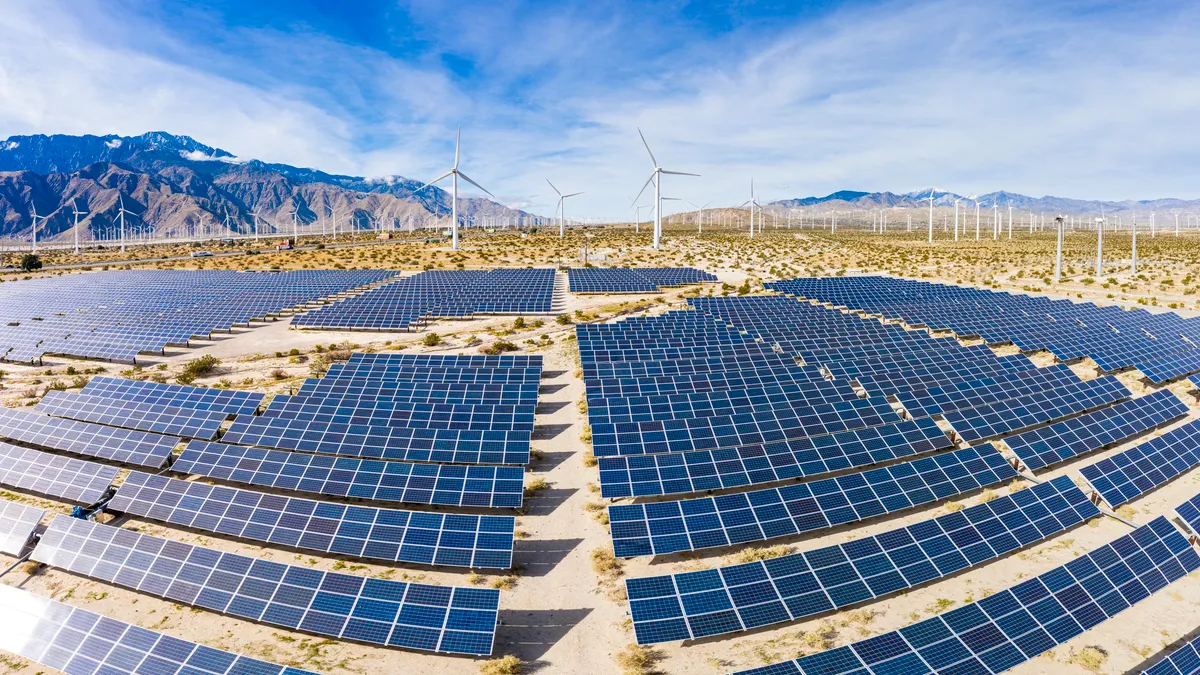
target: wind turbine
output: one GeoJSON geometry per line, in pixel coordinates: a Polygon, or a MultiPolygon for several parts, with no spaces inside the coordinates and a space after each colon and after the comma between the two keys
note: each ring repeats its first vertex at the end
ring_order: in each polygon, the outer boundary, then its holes
{"type": "Polygon", "coordinates": [[[756,207],[761,208],[761,207],[756,200],[754,192],[754,182],[752,177],[751,182],[751,199],[739,206],[750,205],[750,237],[753,238],[755,231],[755,219],[756,207]]]}
{"type": "Polygon", "coordinates": [[[72,202],[72,206],[74,214],[74,233],[75,255],[81,255],[81,252],[79,238],[79,217],[82,215],[86,216],[88,212],[82,212],[77,208],[77,203],[73,198],[72,202]]]}
{"type": "Polygon", "coordinates": [[[252,212],[253,225],[255,240],[260,240],[259,221],[259,213],[256,207],[252,212]]]}
{"type": "Polygon", "coordinates": [[[931,191],[930,195],[927,199],[929,200],[929,211],[928,234],[928,242],[933,243],[933,220],[934,198],[935,200],[934,193],[937,187],[933,187],[931,191]]]}
{"type": "Polygon", "coordinates": [[[655,218],[653,244],[653,248],[659,249],[662,232],[661,203],[661,176],[665,174],[673,175],[700,176],[696,174],[665,170],[659,166],[639,127],[638,133],[652,161],[654,168],[650,177],[643,186],[633,201],[635,203],[648,186],[653,182],[655,187],[655,218]]]}
{"type": "Polygon", "coordinates": [[[972,194],[969,198],[975,204],[976,216],[975,241],[980,241],[980,205],[977,194],[972,194]]]}
{"type": "Polygon", "coordinates": [[[459,170],[461,138],[461,126],[459,125],[457,134],[454,166],[443,174],[419,188],[415,192],[423,190],[448,177],[452,177],[452,250],[458,250],[459,232],[457,203],[458,195],[458,179],[461,178],[495,199],[494,195],[459,170]]]}
{"type": "Polygon", "coordinates": [[[1064,217],[1060,215],[1055,218],[1057,227],[1057,243],[1056,250],[1055,273],[1054,280],[1056,284],[1061,281],[1062,263],[1063,237],[1064,231],[1064,217]]]}
{"type": "Polygon", "coordinates": [[[564,195],[547,179],[547,183],[551,186],[559,197],[557,207],[559,213],[560,235],[560,239],[565,237],[565,199],[583,194],[583,192],[572,193],[564,195]]]}
{"type": "Polygon", "coordinates": [[[36,205],[31,204],[33,225],[31,251],[37,251],[37,231],[38,217],[42,218],[43,223],[49,218],[46,216],[39,216],[36,211],[36,205]]]}
{"type": "Polygon", "coordinates": [[[123,206],[123,195],[119,194],[119,214],[118,212],[120,223],[120,239],[121,243],[120,252],[124,253],[126,251],[125,224],[125,214],[137,215],[129,211],[123,206]]]}
{"type": "Polygon", "coordinates": [[[1095,219],[1097,234],[1097,253],[1095,273],[1096,278],[1099,279],[1102,277],[1103,263],[1103,236],[1105,220],[1103,213],[1103,205],[1102,207],[1102,216],[1095,219]]]}
{"type": "Polygon", "coordinates": [[[689,201],[688,204],[698,209],[698,233],[702,233],[703,217],[703,212],[705,208],[711,204],[711,201],[701,206],[697,206],[697,205],[689,201]]]}
{"type": "Polygon", "coordinates": [[[1011,240],[1012,238],[1012,227],[1013,215],[1012,208],[1011,199],[1006,196],[1006,198],[1008,209],[1008,239],[1011,240]]]}
{"type": "Polygon", "coordinates": [[[964,198],[960,197],[956,197],[954,201],[955,214],[954,227],[954,241],[958,242],[959,238],[959,208],[958,203],[964,198]]]}

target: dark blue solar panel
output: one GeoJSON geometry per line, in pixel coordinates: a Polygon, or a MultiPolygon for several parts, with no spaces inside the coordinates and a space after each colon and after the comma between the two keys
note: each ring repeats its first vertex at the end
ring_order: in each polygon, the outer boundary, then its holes
{"type": "Polygon", "coordinates": [[[92,378],[80,393],[136,402],[234,414],[253,414],[264,397],[263,393],[228,389],[219,389],[160,383],[149,381],[127,380],[104,376],[98,376],[92,378]]]}
{"type": "Polygon", "coordinates": [[[227,415],[223,412],[204,411],[156,404],[128,401],[84,394],[75,394],[63,391],[49,391],[36,407],[39,412],[65,418],[182,437],[209,439],[215,438],[227,415]]]}
{"type": "Polygon", "coordinates": [[[1125,536],[1039,576],[975,602],[906,627],[845,646],[780,664],[744,671],[738,675],[812,674],[833,675],[898,675],[910,673],[936,673],[944,675],[1000,673],[1037,656],[1095,626],[1200,567],[1200,558],[1182,535],[1164,518],[1160,517],[1125,536]]]}
{"type": "Polygon", "coordinates": [[[608,508],[615,554],[619,557],[654,555],[765,540],[857,521],[942,499],[1014,478],[1017,473],[992,445],[984,445],[869,471],[784,487],[707,498],[626,505],[613,505],[608,508]]]}
{"type": "Polygon", "coordinates": [[[1200,420],[1196,420],[1136,446],[1091,465],[1083,467],[1080,471],[1106,502],[1115,508],[1163,484],[1200,463],[1200,420]]]}
{"type": "Polygon", "coordinates": [[[1100,410],[1006,438],[1005,442],[1030,470],[1035,470],[1124,440],[1187,414],[1188,407],[1168,390],[1164,389],[1145,396],[1126,401],[1100,410]]]}
{"type": "Polygon", "coordinates": [[[135,464],[157,468],[162,466],[180,439],[173,437],[140,431],[115,428],[91,423],[52,417],[14,409],[0,408],[0,436],[44,447],[131,464],[135,464]]]}
{"type": "Polygon", "coordinates": [[[1008,433],[1083,412],[1129,398],[1131,394],[1127,388],[1112,376],[1105,376],[1086,382],[1057,388],[1023,396],[993,404],[946,413],[944,418],[964,440],[969,442],[1008,433]]]}
{"type": "Polygon", "coordinates": [[[1141,671],[1142,675],[1195,675],[1200,672],[1200,637],[1197,637],[1174,650],[1162,660],[1141,671]]]}
{"type": "Polygon", "coordinates": [[[119,474],[118,468],[61,456],[0,442],[0,484],[87,504],[98,502],[119,474]]]}
{"type": "Polygon", "coordinates": [[[748,630],[771,624],[797,620],[912,587],[966,569],[1057,534],[1101,513],[1067,476],[957,512],[895,530],[833,546],[762,561],[702,571],[626,580],[635,633],[639,644],[702,638],[713,635],[748,630]]]}
{"type": "Polygon", "coordinates": [[[490,655],[497,621],[499,594],[497,590],[426,585],[363,577],[283,564],[191,545],[79,519],[57,516],[33,552],[32,560],[176,602],[220,612],[255,621],[341,639],[437,652],[490,655]]]}
{"type": "Polygon", "coordinates": [[[897,392],[896,397],[911,417],[930,416],[998,402],[1079,382],[1079,378],[1066,365],[1060,364],[1049,367],[996,375],[991,377],[957,382],[933,387],[897,392]]]}

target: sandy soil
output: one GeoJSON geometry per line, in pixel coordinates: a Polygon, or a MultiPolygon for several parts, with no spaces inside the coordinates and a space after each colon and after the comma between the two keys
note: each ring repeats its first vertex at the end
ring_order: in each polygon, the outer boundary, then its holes
{"type": "MultiPolygon", "coordinates": [[[[221,358],[221,367],[198,383],[279,393],[295,387],[328,357],[328,347],[466,354],[501,338],[546,358],[528,482],[544,479],[549,486],[530,495],[518,520],[517,567],[511,578],[413,566],[389,566],[245,544],[229,539],[133,519],[121,523],[145,532],[280,561],[357,574],[453,585],[476,583],[505,585],[495,656],[514,654],[526,663],[526,672],[581,674],[621,672],[613,657],[634,642],[622,591],[623,578],[727,565],[735,549],[625,561],[618,570],[596,571],[592,552],[610,549],[595,469],[585,463],[583,396],[571,326],[558,325],[552,317],[526,317],[527,328],[513,330],[513,316],[440,322],[429,327],[446,341],[434,349],[420,344],[426,333],[295,331],[284,321],[258,325],[150,358],[140,367],[50,358],[39,368],[4,365],[0,402],[11,407],[33,403],[52,385],[76,390],[97,367],[109,374],[173,380],[187,361],[208,353],[221,358]]],[[[701,238],[674,233],[663,252],[648,251],[646,234],[599,233],[591,245],[619,264],[691,264],[717,273],[723,282],[650,296],[568,296],[565,310],[579,320],[605,321],[619,315],[651,313],[682,307],[686,293],[730,293],[746,281],[752,294],[761,292],[759,281],[813,273],[887,272],[1040,293],[1049,288],[1069,297],[1165,309],[1169,302],[1195,308],[1193,283],[1200,241],[1190,237],[1142,249],[1146,281],[1116,270],[1116,284],[1084,282],[1085,236],[1074,236],[1075,271],[1068,283],[1053,288],[1040,282],[1052,243],[1046,236],[1014,245],[972,242],[930,250],[914,237],[770,230],[751,242],[737,233],[707,233],[701,238]]],[[[1100,517],[1021,552],[934,583],[812,620],[754,632],[656,648],[658,673],[704,675],[760,665],[840,645],[903,626],[1002,589],[1058,565],[1130,530],[1116,519],[1100,517]]],[[[478,672],[482,661],[337,642],[196,610],[52,569],[18,570],[2,581],[180,637],[290,665],[332,674],[405,672],[453,675],[478,672]]],[[[1011,673],[1123,673],[1177,641],[1195,635],[1200,625],[1200,575],[1191,576],[1050,653],[1014,669],[1011,673]],[[1085,647],[1098,647],[1105,655],[1098,664],[1079,658],[1085,647]]],[[[286,266],[388,266],[403,260],[448,266],[569,263],[582,240],[540,236],[467,242],[468,250],[457,255],[415,242],[270,256],[286,266]]],[[[792,550],[807,550],[887,530],[946,513],[946,503],[843,528],[776,541],[792,550]]],[[[1200,468],[1133,502],[1121,515],[1143,524],[1200,491],[1200,468]]],[[[1142,438],[1039,473],[1039,478],[1078,474],[1078,468],[1146,439],[1142,438]]],[[[43,667],[10,657],[0,660],[0,672],[46,673],[43,667]]],[[[1200,418],[1200,404],[1187,383],[1170,385],[1200,418]]],[[[67,505],[13,491],[4,496],[65,511],[67,505]]],[[[1119,377],[1139,393],[1149,391],[1135,372],[1119,377]]],[[[238,257],[205,262],[211,267],[237,264],[238,257]]],[[[1094,368],[1078,363],[1077,373],[1094,377],[1094,368]]],[[[984,497],[975,493],[960,501],[969,506],[984,497]]],[[[1119,258],[1119,237],[1107,244],[1119,258]]]]}

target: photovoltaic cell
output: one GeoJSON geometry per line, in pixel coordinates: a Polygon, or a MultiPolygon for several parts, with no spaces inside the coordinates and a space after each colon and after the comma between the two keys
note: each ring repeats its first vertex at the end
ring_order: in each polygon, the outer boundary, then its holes
{"type": "Polygon", "coordinates": [[[1066,385],[1077,384],[1081,381],[1064,363],[1049,367],[996,375],[992,377],[956,382],[933,387],[896,392],[896,397],[908,413],[913,417],[929,416],[998,402],[1066,385]]]}
{"type": "Polygon", "coordinates": [[[1108,504],[1115,508],[1163,484],[1200,463],[1200,420],[1196,420],[1122,452],[1080,469],[1082,474],[1108,504]]]}
{"type": "Polygon", "coordinates": [[[497,590],[424,585],[328,572],[247,557],[142,534],[81,519],[57,516],[33,552],[32,560],[176,602],[265,623],[340,639],[438,652],[490,655],[497,619],[499,594],[497,590]]]}
{"type": "Polygon", "coordinates": [[[835,526],[905,509],[1011,479],[1017,473],[992,445],[984,445],[859,473],[778,488],[688,500],[610,506],[608,510],[615,555],[622,558],[662,554],[759,541],[835,526]]]}
{"type": "Polygon", "coordinates": [[[22,504],[0,500],[0,552],[12,556],[19,556],[34,533],[45,514],[45,510],[22,504]]]}
{"type": "Polygon", "coordinates": [[[434,565],[507,569],[511,566],[515,518],[508,516],[475,516],[381,509],[285,497],[244,490],[196,483],[132,471],[109,504],[107,509],[235,537],[297,548],[376,559],[434,565]]]}
{"type": "Polygon", "coordinates": [[[1031,471],[1114,444],[1187,414],[1188,407],[1168,390],[1164,389],[1145,396],[1133,399],[1077,417],[1008,437],[1004,441],[1031,471]]]}
{"type": "Polygon", "coordinates": [[[829,547],[756,562],[696,572],[628,579],[626,584],[637,642],[643,644],[701,638],[805,618],[911,587],[966,569],[1057,534],[1101,513],[1067,476],[1010,495],[907,527],[829,547]]]}
{"type": "Polygon", "coordinates": [[[5,585],[0,585],[0,648],[47,667],[73,675],[318,675],[312,672],[277,665],[186,641],[113,619],[5,585]]]}
{"type": "Polygon", "coordinates": [[[1113,376],[1105,376],[1088,381],[1019,397],[989,405],[946,413],[943,417],[955,430],[963,440],[970,442],[1015,431],[1055,420],[1129,398],[1131,394],[1128,389],[1113,376]]]}
{"type": "Polygon", "coordinates": [[[677,494],[743,486],[816,475],[874,464],[952,447],[952,442],[932,419],[923,418],[826,435],[780,442],[709,451],[598,458],[602,498],[677,494]]]}
{"type": "MultiPolygon", "coordinates": [[[[513,430],[532,431],[535,405],[460,404],[383,401],[345,402],[337,404],[314,403],[290,406],[285,414],[274,416],[286,418],[294,428],[318,429],[331,425],[403,427],[417,429],[446,429],[513,430]]],[[[239,416],[235,423],[247,422],[252,425],[255,421],[272,417],[239,416]]]]}
{"type": "Polygon", "coordinates": [[[100,499],[116,478],[119,472],[117,468],[77,459],[52,454],[0,442],[0,484],[86,504],[93,504],[100,499]]]}
{"type": "Polygon", "coordinates": [[[116,428],[72,420],[50,417],[20,410],[0,408],[0,436],[49,448],[126,463],[160,468],[180,439],[142,431],[116,428]]]}
{"type": "Polygon", "coordinates": [[[1033,658],[1099,624],[1200,567],[1200,557],[1182,535],[1162,516],[1135,531],[1050,571],[998,593],[909,626],[836,649],[769,666],[744,671],[738,675],[896,675],[912,673],[962,674],[967,673],[1000,673],[1033,658]]]}
{"type": "Polygon", "coordinates": [[[1142,675],[1195,675],[1200,672],[1200,637],[1197,637],[1176,649],[1168,655],[1164,659],[1141,671],[1142,675]]]}
{"type": "Polygon", "coordinates": [[[193,440],[171,466],[174,471],[256,485],[314,493],[384,501],[459,506],[518,508],[522,505],[524,468],[435,464],[419,464],[314,455],[193,440]]]}
{"type": "Polygon", "coordinates": [[[149,404],[219,412],[229,414],[253,414],[265,396],[261,393],[228,389],[218,389],[132,380],[103,376],[92,378],[80,393],[149,404]]]}
{"type": "Polygon", "coordinates": [[[71,419],[182,437],[209,439],[215,438],[228,414],[221,412],[202,411],[165,405],[127,401],[83,394],[75,394],[63,391],[50,391],[36,406],[37,410],[46,414],[71,419]]]}
{"type": "Polygon", "coordinates": [[[1178,506],[1175,510],[1178,514],[1193,532],[1193,533],[1200,532],[1200,495],[1198,495],[1178,506]]]}

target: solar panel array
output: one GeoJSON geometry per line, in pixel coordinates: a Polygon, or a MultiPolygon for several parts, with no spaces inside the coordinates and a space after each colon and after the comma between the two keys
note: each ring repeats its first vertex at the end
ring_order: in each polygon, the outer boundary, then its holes
{"type": "Polygon", "coordinates": [[[25,363],[38,362],[45,353],[132,362],[142,352],[162,352],[167,345],[187,345],[189,340],[301,307],[313,302],[392,277],[396,272],[377,270],[258,272],[133,270],[116,272],[96,272],[18,281],[0,288],[0,359],[25,363]]]}
{"type": "Polygon", "coordinates": [[[134,471],[125,479],[107,509],[225,535],[291,547],[374,559],[436,565],[504,569],[511,568],[515,519],[510,516],[479,516],[382,509],[294,498],[192,482],[134,471]]]}
{"type": "Polygon", "coordinates": [[[1024,351],[1048,350],[1064,362],[1088,356],[1103,370],[1110,372],[1131,367],[1142,369],[1153,381],[1163,382],[1198,370],[1194,344],[1200,344],[1200,318],[1185,319],[1174,313],[1155,313],[1060,300],[905,279],[868,277],[802,278],[764,284],[767,288],[809,299],[845,307],[940,330],[949,330],[961,337],[980,337],[992,344],[1011,342],[1024,351]]]}
{"type": "Polygon", "coordinates": [[[110,618],[5,585],[0,585],[0,649],[71,675],[317,675],[297,668],[281,666],[190,642],[110,618]]]}
{"type": "Polygon", "coordinates": [[[1160,661],[1142,671],[1142,675],[1194,675],[1200,671],[1200,637],[1197,637],[1176,649],[1160,661]]]}
{"type": "Polygon", "coordinates": [[[269,624],[334,638],[429,651],[475,655],[490,655],[497,621],[498,590],[425,585],[322,571],[238,555],[164,539],[80,519],[56,517],[33,552],[33,560],[177,602],[269,624]]]}
{"type": "Polygon", "coordinates": [[[934,386],[898,392],[896,397],[908,414],[913,417],[929,416],[1006,401],[1020,396],[1042,392],[1061,386],[1069,386],[1080,382],[1079,378],[1065,365],[1060,364],[1052,367],[1005,373],[986,378],[956,382],[943,386],[934,386]]]}
{"type": "Polygon", "coordinates": [[[0,553],[12,556],[19,556],[38,527],[45,514],[45,510],[30,506],[0,499],[0,553]]]}
{"type": "Polygon", "coordinates": [[[264,397],[263,393],[229,389],[220,389],[161,383],[150,381],[129,380],[104,376],[96,376],[81,390],[82,394],[140,403],[230,414],[254,414],[264,397]]]}
{"type": "Polygon", "coordinates": [[[552,312],[555,270],[551,269],[532,269],[456,270],[432,270],[397,279],[361,294],[294,318],[291,325],[304,328],[387,330],[406,330],[430,318],[447,317],[468,317],[477,314],[502,313],[532,314],[552,312]]]}
{"type": "Polygon", "coordinates": [[[0,484],[91,505],[99,500],[115,480],[119,472],[117,468],[77,459],[61,456],[0,442],[0,484]]]}
{"type": "Polygon", "coordinates": [[[1170,430],[1166,433],[1127,450],[1080,469],[1081,473],[1110,506],[1117,507],[1159,486],[1200,463],[1200,419],[1170,430]]]}
{"type": "Polygon", "coordinates": [[[998,593],[906,627],[842,647],[770,666],[743,671],[738,675],[898,675],[902,673],[1000,673],[1037,656],[1099,624],[1200,567],[1200,556],[1166,518],[1160,517],[1126,535],[1054,569],[998,593]]]}
{"type": "Polygon", "coordinates": [[[384,501],[450,506],[518,508],[522,505],[524,467],[469,466],[445,464],[423,464],[322,456],[193,440],[171,465],[174,471],[248,484],[320,494],[384,501]]]}
{"type": "Polygon", "coordinates": [[[992,445],[984,445],[858,473],[777,488],[689,500],[613,505],[607,507],[616,557],[655,555],[760,541],[844,524],[925,504],[1009,480],[1018,474],[992,445]]]}
{"type": "Polygon", "coordinates": [[[777,623],[798,620],[908,588],[961,571],[1069,529],[1100,512],[1066,476],[960,511],[873,536],[854,539],[847,543],[766,560],[708,570],[626,580],[635,634],[640,645],[739,632],[777,623]]]}
{"type": "Polygon", "coordinates": [[[1150,394],[1060,422],[1005,438],[1005,442],[1028,469],[1034,470],[1117,443],[1186,415],[1188,407],[1167,389],[1150,394]]]}
{"type": "Polygon", "coordinates": [[[162,467],[179,439],[154,433],[103,426],[86,422],[50,417],[20,410],[0,408],[0,437],[73,453],[155,468],[162,467]]]}
{"type": "Polygon", "coordinates": [[[227,413],[206,411],[147,403],[143,403],[63,391],[49,391],[36,406],[37,410],[46,414],[76,420],[184,437],[210,439],[216,437],[222,424],[227,417],[227,413]]]}
{"type": "Polygon", "coordinates": [[[946,413],[943,417],[954,429],[962,439],[969,442],[1001,435],[1080,413],[1129,398],[1131,394],[1127,388],[1113,376],[1104,376],[1097,379],[1035,393],[988,405],[946,413]]]}
{"type": "Polygon", "coordinates": [[[663,287],[718,281],[715,275],[690,267],[676,268],[589,268],[571,268],[568,273],[569,291],[573,293],[589,294],[598,293],[659,293],[663,287]]]}

